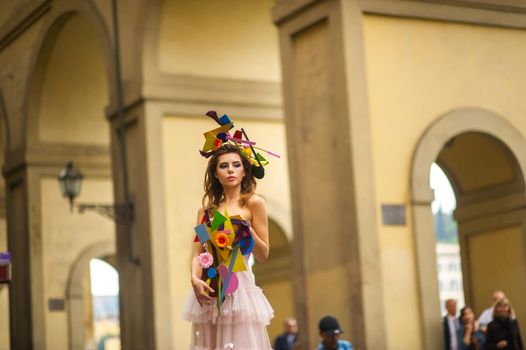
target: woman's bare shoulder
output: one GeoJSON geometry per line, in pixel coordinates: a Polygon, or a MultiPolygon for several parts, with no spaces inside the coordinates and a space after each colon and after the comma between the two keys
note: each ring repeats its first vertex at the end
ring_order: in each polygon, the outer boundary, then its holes
{"type": "Polygon", "coordinates": [[[247,201],[247,206],[250,208],[256,208],[265,207],[266,205],[265,199],[261,195],[255,194],[253,194],[247,201]]]}

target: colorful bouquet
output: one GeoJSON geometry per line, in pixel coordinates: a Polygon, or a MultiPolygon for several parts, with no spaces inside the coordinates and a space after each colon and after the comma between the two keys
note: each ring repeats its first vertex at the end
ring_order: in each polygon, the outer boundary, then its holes
{"type": "Polygon", "coordinates": [[[230,295],[236,291],[238,287],[238,279],[235,273],[248,270],[242,255],[250,254],[253,248],[254,240],[250,231],[250,223],[239,216],[229,217],[226,209],[224,215],[215,210],[212,221],[206,213],[201,224],[195,227],[195,230],[197,235],[194,241],[202,244],[206,251],[198,256],[198,261],[203,270],[201,278],[216,292],[210,295],[217,298],[218,309],[224,301],[226,295],[230,295]]]}

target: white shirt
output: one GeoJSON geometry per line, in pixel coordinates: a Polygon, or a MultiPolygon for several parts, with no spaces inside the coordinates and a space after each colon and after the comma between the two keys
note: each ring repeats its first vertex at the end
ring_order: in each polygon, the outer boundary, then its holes
{"type": "Polygon", "coordinates": [[[458,350],[457,333],[457,325],[458,319],[455,317],[448,314],[447,317],[450,335],[450,349],[453,350],[458,350]]]}
{"type": "Polygon", "coordinates": [[[487,327],[487,326],[493,319],[493,306],[484,310],[478,319],[481,327],[487,327]]]}

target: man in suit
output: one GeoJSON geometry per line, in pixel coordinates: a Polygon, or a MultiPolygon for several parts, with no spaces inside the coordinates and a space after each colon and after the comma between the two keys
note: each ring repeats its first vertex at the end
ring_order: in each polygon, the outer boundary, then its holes
{"type": "Polygon", "coordinates": [[[452,299],[448,299],[445,303],[447,313],[443,320],[444,336],[445,350],[458,350],[458,344],[457,333],[460,328],[460,320],[456,317],[457,309],[457,305],[456,301],[452,299]]]}
{"type": "Polygon", "coordinates": [[[283,333],[275,339],[274,350],[292,350],[295,343],[297,339],[297,335],[298,329],[296,319],[290,318],[284,321],[284,333],[283,333]]]}

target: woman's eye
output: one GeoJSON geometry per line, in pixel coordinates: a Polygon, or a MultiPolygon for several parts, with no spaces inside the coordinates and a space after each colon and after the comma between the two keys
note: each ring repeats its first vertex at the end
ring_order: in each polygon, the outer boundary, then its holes
{"type": "Polygon", "coordinates": [[[241,164],[240,162],[237,162],[233,163],[233,166],[237,168],[238,168],[242,165],[241,164]]]}
{"type": "Polygon", "coordinates": [[[225,169],[228,168],[228,164],[223,163],[219,165],[220,170],[221,169],[225,169]]]}

